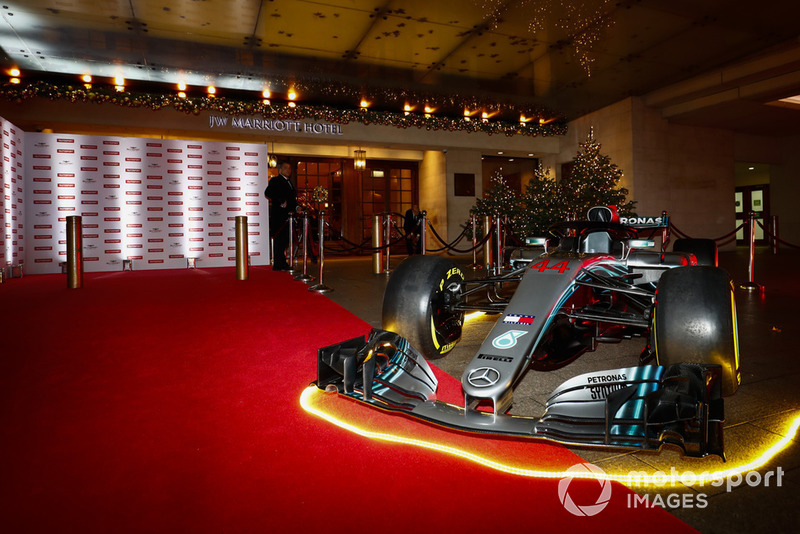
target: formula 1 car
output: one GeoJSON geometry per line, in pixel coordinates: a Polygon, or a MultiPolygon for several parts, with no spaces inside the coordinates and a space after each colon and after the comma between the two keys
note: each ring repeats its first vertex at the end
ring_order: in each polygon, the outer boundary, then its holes
{"type": "Polygon", "coordinates": [[[709,239],[676,240],[672,252],[647,250],[655,242],[638,238],[641,229],[669,225],[666,215],[636,226],[635,220],[621,222],[613,209],[603,206],[590,209],[587,220],[554,224],[543,249],[522,248],[512,253],[509,272],[469,281],[450,259],[434,256],[412,256],[393,272],[384,294],[382,328],[373,330],[366,339],[362,337],[319,349],[317,386],[372,405],[464,431],[539,438],[577,446],[649,450],[657,450],[665,443],[676,444],[689,456],[723,455],[723,396],[732,395],[740,384],[736,315],[731,278],[716,265],[716,245],[709,239]],[[566,381],[551,394],[541,418],[509,415],[515,386],[529,366],[561,366],[603,342],[614,342],[638,336],[648,339],[637,366],[583,374],[566,381]],[[464,314],[471,311],[496,313],[499,319],[462,375],[464,407],[436,400],[437,381],[426,359],[438,358],[451,351],[461,337],[464,314]],[[517,284],[512,296],[504,297],[498,287],[517,284]]]}

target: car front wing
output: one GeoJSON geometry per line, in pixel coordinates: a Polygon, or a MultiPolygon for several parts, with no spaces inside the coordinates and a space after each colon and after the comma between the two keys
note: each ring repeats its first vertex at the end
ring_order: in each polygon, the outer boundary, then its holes
{"type": "MultiPolygon", "coordinates": [[[[360,337],[319,349],[316,387],[351,397],[369,405],[463,431],[541,439],[573,446],[641,450],[658,450],[662,444],[675,444],[688,456],[701,457],[713,454],[724,458],[723,435],[724,408],[719,386],[720,370],[718,366],[685,363],[669,366],[644,366],[602,371],[579,375],[561,384],[551,395],[546,404],[545,412],[540,418],[488,412],[475,403],[463,407],[436,400],[437,379],[424,357],[403,338],[395,333],[373,329],[367,338],[360,337]]],[[[487,380],[495,379],[489,372],[487,380]]]]}

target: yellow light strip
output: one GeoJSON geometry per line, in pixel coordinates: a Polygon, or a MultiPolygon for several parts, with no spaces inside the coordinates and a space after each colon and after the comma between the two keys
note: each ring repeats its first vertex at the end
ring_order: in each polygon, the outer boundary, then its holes
{"type": "Polygon", "coordinates": [[[465,315],[463,319],[465,323],[466,322],[468,321],[484,315],[484,312],[479,311],[475,311],[465,315]]]}
{"type": "Polygon", "coordinates": [[[760,468],[791,443],[800,426],[800,414],[795,417],[788,429],[786,435],[767,448],[758,456],[750,461],[728,469],[710,472],[704,472],[691,477],[682,476],[681,474],[671,475],[662,472],[640,475],[641,471],[634,473],[622,474],[583,472],[578,473],[559,470],[540,470],[518,467],[495,461],[477,454],[447,445],[387,433],[371,431],[345,421],[314,406],[313,398],[326,394],[314,386],[310,386],[301,393],[300,404],[304,410],[331,423],[336,426],[366,438],[389,442],[415,446],[459,457],[486,467],[510,474],[531,478],[558,479],[566,477],[615,481],[628,485],[654,485],[661,486],[681,484],[691,486],[708,484],[742,474],[760,468]]]}

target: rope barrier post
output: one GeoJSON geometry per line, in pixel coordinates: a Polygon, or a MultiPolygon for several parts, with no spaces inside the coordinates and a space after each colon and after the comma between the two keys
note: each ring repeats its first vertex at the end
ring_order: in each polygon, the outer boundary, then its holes
{"type": "Polygon", "coordinates": [[[372,248],[374,249],[373,256],[373,274],[381,274],[383,271],[383,256],[382,241],[383,223],[381,214],[373,214],[372,237],[372,248]]]}
{"type": "Polygon", "coordinates": [[[249,277],[248,266],[248,237],[247,216],[235,216],[235,246],[236,250],[235,259],[237,280],[247,280],[249,277]]]}
{"type": "Polygon", "coordinates": [[[319,265],[318,284],[309,287],[309,291],[312,291],[320,293],[326,293],[334,290],[332,288],[324,284],[323,280],[324,264],[324,241],[325,211],[319,211],[319,265]]]}
{"type": "Polygon", "coordinates": [[[82,287],[83,276],[82,275],[82,216],[67,216],[67,287],[71,289],[82,287]]]}
{"type": "Polygon", "coordinates": [[[303,211],[302,220],[302,252],[303,256],[302,267],[302,273],[294,277],[295,280],[306,282],[313,280],[314,278],[308,274],[307,270],[308,258],[308,227],[309,223],[307,211],[303,211]]]}
{"type": "Polygon", "coordinates": [[[288,249],[288,255],[289,259],[288,262],[289,268],[287,272],[292,275],[295,271],[294,244],[294,223],[295,217],[292,213],[287,220],[289,236],[288,249]]]}
{"type": "Polygon", "coordinates": [[[391,217],[391,213],[386,213],[384,221],[384,265],[383,274],[390,274],[391,240],[391,224],[392,222],[391,217]]]}
{"type": "Polygon", "coordinates": [[[473,211],[470,215],[470,225],[472,233],[472,252],[473,260],[470,266],[473,270],[480,269],[483,267],[477,262],[477,244],[478,240],[477,235],[477,215],[473,211]]]}
{"type": "MultiPolygon", "coordinates": [[[[487,239],[483,246],[483,262],[484,266],[487,271],[491,271],[493,263],[492,258],[492,249],[490,240],[487,239]]],[[[491,215],[486,215],[483,222],[484,236],[489,236],[492,231],[491,215]]]]}
{"type": "Polygon", "coordinates": [[[662,211],[662,224],[665,226],[662,228],[661,245],[661,252],[665,253],[668,244],[670,240],[670,228],[668,215],[668,211],[662,211]]]}
{"type": "Polygon", "coordinates": [[[740,285],[740,288],[750,291],[761,289],[761,286],[754,281],[755,248],[755,228],[756,220],[755,213],[751,211],[748,216],[749,218],[749,253],[748,276],[748,282],[740,285]]]}
{"type": "Polygon", "coordinates": [[[427,217],[427,211],[422,209],[421,214],[421,222],[420,239],[421,243],[420,244],[421,254],[426,256],[427,240],[427,226],[428,222],[427,217]]]}
{"type": "Polygon", "coordinates": [[[770,237],[772,245],[772,254],[778,254],[779,250],[779,229],[778,216],[774,214],[771,218],[771,235],[770,237]]]}
{"type": "Polygon", "coordinates": [[[495,215],[494,234],[493,238],[494,242],[494,256],[493,273],[498,276],[502,271],[503,263],[503,249],[502,220],[500,214],[495,215]]]}

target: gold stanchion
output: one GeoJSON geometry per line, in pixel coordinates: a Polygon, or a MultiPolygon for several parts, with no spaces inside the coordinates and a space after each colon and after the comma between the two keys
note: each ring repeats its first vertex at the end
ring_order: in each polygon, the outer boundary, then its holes
{"type": "Polygon", "coordinates": [[[67,216],[67,287],[71,289],[81,287],[83,279],[82,272],[82,220],[81,216],[67,216]]]}
{"type": "Polygon", "coordinates": [[[248,237],[247,216],[235,216],[236,266],[236,272],[237,280],[247,280],[249,277],[248,266],[248,237]]]}
{"type": "Polygon", "coordinates": [[[374,250],[373,255],[373,274],[381,274],[383,271],[383,251],[380,247],[382,246],[382,223],[380,214],[373,215],[372,238],[372,246],[374,250]]]}

